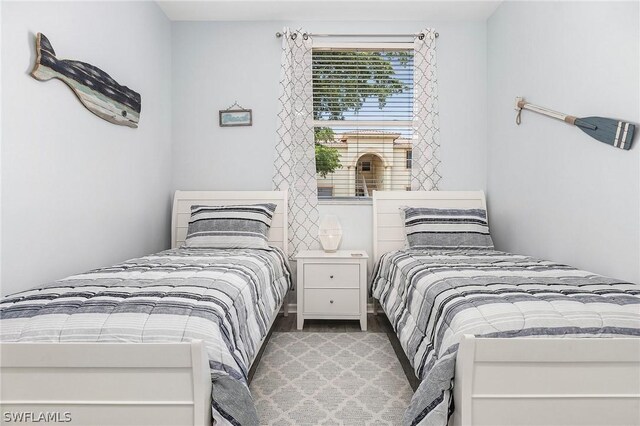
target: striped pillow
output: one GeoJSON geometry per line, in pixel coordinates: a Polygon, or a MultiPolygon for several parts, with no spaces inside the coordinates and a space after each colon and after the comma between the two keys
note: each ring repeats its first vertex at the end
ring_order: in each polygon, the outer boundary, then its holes
{"type": "Polygon", "coordinates": [[[493,249],[493,243],[489,231],[486,211],[482,209],[449,209],[405,207],[401,209],[404,215],[405,230],[409,248],[428,248],[437,249],[442,248],[446,249],[455,248],[488,248],[493,249]]]}
{"type": "Polygon", "coordinates": [[[193,205],[186,238],[183,247],[196,248],[247,248],[264,249],[268,248],[268,233],[276,206],[275,204],[267,203],[266,204],[244,205],[214,206],[193,205]]]}

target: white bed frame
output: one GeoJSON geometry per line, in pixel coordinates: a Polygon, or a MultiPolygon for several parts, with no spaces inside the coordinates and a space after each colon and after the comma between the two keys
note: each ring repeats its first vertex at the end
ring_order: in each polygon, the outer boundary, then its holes
{"type": "MultiPolygon", "coordinates": [[[[3,425],[12,418],[5,416],[43,415],[64,420],[68,414],[72,424],[89,425],[136,425],[140,426],[179,425],[212,425],[211,398],[211,383],[208,359],[202,341],[195,341],[188,343],[115,343],[0,343],[0,421],[3,425]]],[[[269,244],[282,248],[287,254],[287,193],[280,191],[176,191],[174,198],[171,235],[172,247],[177,247],[184,241],[191,204],[221,205],[271,202],[277,204],[269,238],[269,244]]],[[[284,303],[286,315],[288,304],[284,303]]]]}
{"type": "MultiPolygon", "coordinates": [[[[455,410],[450,425],[485,425],[489,426],[546,425],[598,425],[602,426],[625,425],[640,425],[640,339],[620,338],[561,339],[547,338],[476,338],[465,334],[460,344],[457,358],[454,385],[455,410]]],[[[484,193],[480,191],[465,192],[455,191],[414,192],[396,191],[382,192],[373,191],[373,238],[374,262],[387,252],[403,248],[405,243],[404,227],[399,212],[400,206],[463,208],[486,208],[484,193]]]]}

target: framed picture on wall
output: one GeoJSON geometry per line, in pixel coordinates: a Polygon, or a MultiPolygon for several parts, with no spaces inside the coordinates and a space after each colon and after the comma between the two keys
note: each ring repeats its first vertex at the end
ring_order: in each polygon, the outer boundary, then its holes
{"type": "Polygon", "coordinates": [[[219,111],[219,123],[220,127],[250,126],[252,125],[252,110],[241,108],[233,109],[232,110],[233,106],[229,109],[219,111]]]}

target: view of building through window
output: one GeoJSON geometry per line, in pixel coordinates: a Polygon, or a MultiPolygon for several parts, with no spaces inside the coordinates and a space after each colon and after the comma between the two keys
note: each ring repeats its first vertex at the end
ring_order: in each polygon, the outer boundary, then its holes
{"type": "Polygon", "coordinates": [[[412,137],[413,97],[413,50],[355,49],[313,49],[313,77],[314,117],[316,148],[316,163],[319,197],[370,197],[373,190],[407,190],[410,185],[412,137]]]}

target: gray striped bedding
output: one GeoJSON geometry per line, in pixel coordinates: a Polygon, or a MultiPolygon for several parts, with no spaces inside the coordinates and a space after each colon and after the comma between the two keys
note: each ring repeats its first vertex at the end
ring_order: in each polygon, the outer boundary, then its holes
{"type": "Polygon", "coordinates": [[[269,247],[267,243],[269,230],[276,207],[272,202],[263,204],[215,206],[191,205],[191,213],[184,247],[215,248],[242,248],[265,249],[269,247]]]}
{"type": "Polygon", "coordinates": [[[463,333],[483,337],[640,337],[640,286],[630,283],[597,275],[553,262],[486,249],[447,250],[407,250],[389,252],[382,256],[374,271],[371,291],[386,313],[417,376],[421,382],[404,416],[404,425],[431,425],[446,426],[452,409],[452,385],[458,344],[463,333]]]}
{"type": "Polygon", "coordinates": [[[173,249],[63,279],[44,286],[5,297],[0,303],[0,342],[181,342],[202,339],[208,353],[213,385],[213,416],[222,423],[256,425],[258,420],[247,385],[248,370],[291,284],[290,274],[284,253],[275,247],[264,250],[239,249],[233,250],[189,249],[173,249]]]}
{"type": "Polygon", "coordinates": [[[493,248],[493,242],[489,231],[486,210],[482,209],[451,209],[406,207],[401,210],[404,220],[405,231],[409,248],[448,249],[493,248]]]}

